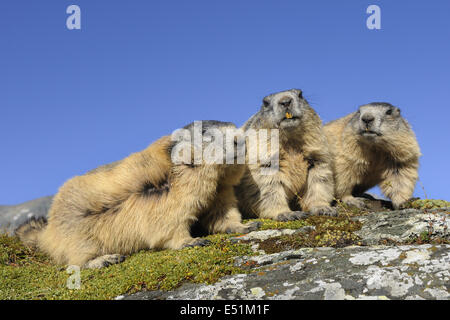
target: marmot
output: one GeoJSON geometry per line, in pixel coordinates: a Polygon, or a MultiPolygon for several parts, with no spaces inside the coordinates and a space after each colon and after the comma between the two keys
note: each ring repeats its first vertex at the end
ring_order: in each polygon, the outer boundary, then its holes
{"type": "MultiPolygon", "coordinates": [[[[184,247],[205,245],[208,241],[201,238],[191,238],[190,226],[198,219],[210,233],[224,232],[243,233],[256,229],[259,225],[252,223],[243,226],[232,187],[238,183],[244,171],[244,166],[206,163],[202,159],[199,164],[189,163],[173,163],[173,152],[182,141],[174,142],[171,136],[164,136],[142,151],[135,153],[120,161],[100,167],[80,176],[68,180],[59,190],[50,208],[48,222],[34,221],[21,227],[16,233],[26,244],[37,247],[51,256],[56,263],[82,266],[84,268],[98,268],[123,261],[124,256],[142,249],[157,248],[179,249],[184,247]]],[[[235,124],[215,121],[202,121],[202,133],[209,129],[224,131],[229,128],[235,128],[235,124]]],[[[185,127],[191,133],[194,127],[192,124],[185,127]]]]}
{"type": "Polygon", "coordinates": [[[399,208],[401,204],[410,199],[413,193],[418,175],[419,158],[421,154],[415,135],[407,121],[400,115],[400,109],[388,103],[380,102],[375,102],[359,107],[358,111],[324,125],[324,128],[334,157],[335,197],[346,203],[360,207],[364,207],[364,202],[360,199],[354,197],[375,186],[379,185],[384,195],[391,199],[394,208],[399,208]]]}
{"type": "MultiPolygon", "coordinates": [[[[279,160],[278,168],[274,168],[270,174],[262,172],[270,165],[263,162],[246,165],[246,171],[240,183],[235,189],[240,211],[247,216],[256,216],[262,218],[269,218],[281,221],[293,220],[302,218],[310,213],[318,215],[337,215],[336,209],[330,206],[333,199],[333,176],[331,164],[332,160],[331,156],[320,118],[303,97],[301,89],[293,89],[266,96],[263,100],[263,104],[260,110],[245,123],[242,128],[246,135],[253,130],[258,133],[259,149],[264,148],[268,150],[273,142],[261,135],[262,129],[272,132],[273,128],[278,130],[279,139],[278,143],[279,147],[274,154],[279,160]]],[[[255,150],[249,152],[247,145],[247,153],[255,153],[255,150]]]]}

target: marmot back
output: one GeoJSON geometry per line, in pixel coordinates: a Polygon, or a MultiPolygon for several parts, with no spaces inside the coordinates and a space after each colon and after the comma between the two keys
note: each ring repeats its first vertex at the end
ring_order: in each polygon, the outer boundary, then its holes
{"type": "Polygon", "coordinates": [[[358,111],[324,125],[324,129],[330,144],[334,161],[335,189],[336,197],[347,203],[361,207],[365,206],[363,201],[354,197],[375,186],[379,185],[383,193],[392,200],[393,206],[397,208],[412,196],[418,175],[419,158],[421,154],[415,135],[407,121],[401,116],[400,109],[388,103],[380,102],[375,102],[359,107],[358,111]]]}

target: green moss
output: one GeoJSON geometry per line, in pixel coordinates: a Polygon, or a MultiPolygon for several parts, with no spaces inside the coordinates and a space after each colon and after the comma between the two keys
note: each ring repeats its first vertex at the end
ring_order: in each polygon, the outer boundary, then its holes
{"type": "Polygon", "coordinates": [[[27,248],[21,245],[16,238],[2,237],[1,250],[3,260],[0,266],[0,299],[110,299],[124,293],[130,293],[145,289],[153,290],[157,289],[166,290],[173,289],[185,282],[212,283],[225,275],[246,272],[240,268],[233,266],[234,257],[254,254],[247,244],[232,244],[228,239],[230,235],[216,235],[207,237],[213,244],[206,247],[187,248],[182,250],[142,251],[127,258],[123,263],[98,270],[81,270],[81,289],[69,290],[66,285],[70,275],[63,266],[55,266],[42,257],[41,261],[27,248]]]}
{"type": "Polygon", "coordinates": [[[17,237],[12,237],[5,235],[0,234],[0,266],[22,266],[29,265],[33,263],[42,264],[47,264],[51,261],[43,254],[37,251],[24,246],[17,237]]]}
{"type": "Polygon", "coordinates": [[[341,247],[353,244],[358,244],[359,237],[356,236],[353,232],[361,228],[361,224],[357,221],[353,221],[345,217],[334,217],[314,216],[307,219],[306,223],[315,227],[315,229],[308,232],[271,238],[263,241],[259,244],[259,248],[263,250],[267,253],[272,253],[305,247],[320,247],[324,246],[331,247],[341,247]]]}
{"type": "Polygon", "coordinates": [[[307,225],[310,225],[308,221],[305,219],[292,221],[282,222],[277,221],[269,219],[253,219],[249,220],[245,220],[242,222],[246,223],[250,221],[258,221],[262,223],[262,224],[259,229],[260,230],[277,229],[297,229],[303,227],[307,225]]]}
{"type": "Polygon", "coordinates": [[[426,209],[443,208],[450,207],[450,202],[442,200],[424,199],[416,199],[408,202],[403,206],[406,208],[422,209],[426,209]]]}

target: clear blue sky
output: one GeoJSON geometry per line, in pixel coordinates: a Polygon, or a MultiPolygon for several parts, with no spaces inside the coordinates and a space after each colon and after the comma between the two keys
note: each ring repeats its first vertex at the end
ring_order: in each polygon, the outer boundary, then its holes
{"type": "MultiPolygon", "coordinates": [[[[270,93],[291,88],[300,88],[325,123],[355,110],[359,105],[374,101],[386,101],[400,107],[416,132],[422,151],[420,178],[429,197],[450,199],[449,137],[450,133],[450,1],[365,1],[361,0],[331,1],[213,1],[157,1],[43,0],[39,1],[1,0],[0,8],[0,204],[14,204],[54,193],[68,178],[143,149],[154,140],[194,120],[215,119],[243,124],[260,106],[262,97],[270,93]],[[66,9],[71,3],[81,7],[82,30],[66,29],[66,9]],[[366,9],[371,3],[381,7],[381,30],[368,30],[366,9]]],[[[419,183],[414,194],[425,197],[419,183]]]]}

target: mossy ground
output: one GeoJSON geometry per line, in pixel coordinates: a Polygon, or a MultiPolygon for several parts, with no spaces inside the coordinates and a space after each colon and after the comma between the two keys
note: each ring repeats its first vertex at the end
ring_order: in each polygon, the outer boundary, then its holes
{"type": "Polygon", "coordinates": [[[427,209],[446,208],[450,208],[450,202],[444,200],[426,199],[414,199],[406,203],[405,208],[422,209],[427,209]]]}
{"type": "MultiPolygon", "coordinates": [[[[110,299],[125,293],[132,293],[141,290],[168,290],[173,289],[186,282],[211,283],[226,275],[252,271],[234,265],[235,256],[255,255],[249,244],[231,242],[229,238],[237,235],[215,235],[206,237],[212,242],[211,246],[182,249],[184,250],[142,251],[128,257],[123,263],[99,270],[81,270],[81,289],[67,289],[67,282],[71,274],[66,273],[66,266],[54,265],[48,257],[23,245],[17,238],[0,235],[0,299],[110,299]]],[[[339,217],[310,217],[300,221],[280,222],[264,219],[257,219],[262,222],[261,229],[297,229],[307,226],[314,226],[315,230],[269,239],[260,243],[260,248],[269,253],[296,248],[326,246],[339,247],[358,243],[358,238],[352,233],[361,227],[360,223],[350,219],[354,216],[367,214],[368,211],[350,207],[338,202],[339,217]]],[[[408,206],[416,208],[433,208],[450,207],[450,202],[438,200],[414,200],[408,206]]],[[[422,235],[416,241],[424,243],[435,241],[422,235]]]]}
{"type": "Polygon", "coordinates": [[[180,250],[142,251],[128,257],[123,263],[99,270],[81,270],[81,289],[68,289],[66,284],[71,275],[67,273],[65,267],[53,265],[48,258],[21,245],[16,238],[1,236],[0,241],[0,254],[1,258],[0,267],[0,299],[110,299],[124,293],[130,293],[145,289],[152,290],[159,289],[166,290],[173,289],[185,282],[213,283],[223,276],[243,271],[239,268],[233,266],[235,256],[254,254],[247,244],[233,244],[227,239],[232,235],[215,235],[206,237],[212,242],[211,246],[190,248],[180,250]]]}
{"type": "Polygon", "coordinates": [[[361,228],[361,223],[352,220],[344,216],[336,217],[313,216],[305,220],[306,225],[310,225],[315,227],[314,229],[308,232],[294,234],[271,238],[260,242],[258,247],[268,253],[273,253],[287,250],[298,249],[304,247],[342,247],[354,244],[359,244],[359,239],[353,232],[361,228]]]}
{"type": "Polygon", "coordinates": [[[310,225],[310,223],[307,219],[284,222],[281,222],[269,219],[252,219],[250,220],[244,220],[243,223],[246,223],[250,221],[258,221],[262,223],[258,230],[280,229],[297,229],[305,226],[310,225]]]}
{"type": "Polygon", "coordinates": [[[17,237],[10,237],[6,235],[0,234],[0,266],[6,265],[9,266],[26,266],[34,263],[37,264],[45,264],[49,263],[49,259],[43,254],[37,251],[31,249],[25,246],[21,243],[17,237]]]}
{"type": "MultiPolygon", "coordinates": [[[[213,283],[225,275],[249,272],[234,265],[234,258],[238,256],[255,254],[251,249],[249,244],[233,243],[227,239],[237,235],[214,235],[206,237],[212,242],[210,246],[182,249],[184,250],[142,251],[128,257],[123,263],[99,270],[81,270],[81,289],[67,289],[67,282],[71,274],[66,273],[66,266],[55,266],[48,257],[41,253],[26,247],[15,237],[1,235],[0,240],[0,299],[111,299],[121,294],[136,292],[140,290],[168,290],[176,288],[185,282],[206,283],[213,283]]],[[[306,221],[278,222],[261,218],[261,229],[283,229],[287,228],[296,229],[306,225],[306,221]]]]}

